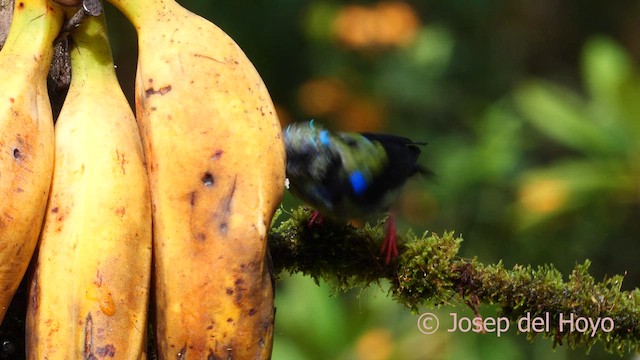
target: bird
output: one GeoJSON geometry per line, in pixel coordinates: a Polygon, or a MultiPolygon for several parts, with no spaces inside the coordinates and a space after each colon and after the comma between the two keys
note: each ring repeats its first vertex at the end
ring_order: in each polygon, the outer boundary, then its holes
{"type": "MultiPolygon", "coordinates": [[[[290,124],[283,132],[286,154],[286,186],[292,194],[315,209],[310,219],[310,224],[322,221],[323,216],[340,221],[347,221],[351,219],[363,219],[375,215],[387,213],[400,194],[404,185],[409,178],[416,174],[433,175],[432,171],[416,163],[421,153],[420,146],[427,144],[396,135],[364,132],[332,132],[312,120],[290,124]]],[[[380,251],[387,265],[398,256],[395,217],[392,211],[387,219],[385,235],[380,251]]]]}

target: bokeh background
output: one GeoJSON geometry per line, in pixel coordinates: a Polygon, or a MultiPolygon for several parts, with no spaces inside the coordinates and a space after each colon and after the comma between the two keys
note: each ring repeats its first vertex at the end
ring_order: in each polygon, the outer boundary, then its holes
{"type": "MultiPolygon", "coordinates": [[[[283,124],[313,118],[335,130],[359,130],[389,132],[428,142],[419,161],[437,174],[436,180],[411,179],[396,207],[401,217],[400,232],[412,229],[416,233],[454,230],[465,238],[461,254],[490,264],[501,260],[509,267],[518,264],[553,264],[566,275],[576,264],[590,258],[595,279],[626,273],[624,290],[640,286],[640,74],[640,1],[593,2],[540,0],[431,1],[225,0],[184,0],[181,4],[217,24],[238,42],[266,81],[283,124]]],[[[438,332],[427,337],[416,328],[417,316],[388,299],[385,283],[340,295],[304,276],[283,274],[277,285],[277,313],[274,355],[275,360],[306,359],[594,359],[617,358],[596,345],[587,356],[586,349],[552,348],[552,340],[539,338],[532,342],[512,330],[506,335],[438,332]]],[[[107,13],[119,77],[128,95],[132,98],[136,51],[135,31],[121,15],[108,5],[107,13]]],[[[449,312],[470,317],[470,310],[452,299],[451,306],[420,309],[440,315],[441,327],[450,327],[449,312]]],[[[283,205],[286,210],[300,204],[287,194],[283,205]]],[[[480,310],[486,317],[495,314],[495,309],[485,305],[480,310]]]]}

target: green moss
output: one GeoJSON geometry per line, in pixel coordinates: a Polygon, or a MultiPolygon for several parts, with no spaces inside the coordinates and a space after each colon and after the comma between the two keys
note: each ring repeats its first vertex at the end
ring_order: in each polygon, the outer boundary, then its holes
{"type": "MultiPolygon", "coordinates": [[[[344,291],[356,287],[365,287],[386,278],[391,282],[390,295],[413,312],[424,306],[437,306],[456,297],[479,315],[481,304],[495,304],[500,307],[502,316],[507,316],[513,323],[524,316],[550,316],[550,332],[539,334],[554,339],[554,345],[583,346],[588,350],[595,342],[601,341],[607,351],[621,354],[627,351],[639,351],[640,331],[640,290],[621,291],[623,276],[615,276],[598,282],[588,273],[590,262],[578,264],[565,281],[561,273],[552,265],[535,267],[518,265],[506,270],[502,263],[482,264],[476,259],[464,259],[457,256],[462,239],[449,232],[441,236],[433,233],[416,236],[410,232],[402,237],[399,246],[400,257],[387,266],[379,253],[379,245],[384,237],[383,222],[360,229],[326,219],[320,224],[308,225],[311,211],[300,208],[293,211],[290,218],[272,230],[270,237],[270,247],[276,274],[285,271],[292,273],[301,272],[316,280],[323,279],[337,291],[344,291]],[[610,332],[599,330],[594,332],[571,331],[566,320],[561,330],[560,319],[569,319],[571,315],[593,320],[611,318],[615,325],[610,332]]],[[[539,333],[527,331],[527,337],[533,340],[539,333]]]]}
{"type": "Polygon", "coordinates": [[[270,235],[270,249],[274,263],[276,275],[284,270],[293,273],[300,272],[317,280],[322,278],[338,290],[345,290],[358,286],[367,285],[380,279],[380,273],[385,271],[382,260],[378,256],[379,249],[377,240],[382,238],[384,233],[381,222],[374,227],[367,226],[361,230],[349,225],[337,223],[325,218],[321,225],[316,224],[309,226],[310,211],[302,208],[293,211],[290,219],[285,221],[272,231],[270,235]]]}
{"type": "Polygon", "coordinates": [[[450,291],[454,286],[454,280],[459,271],[451,266],[458,251],[462,239],[453,237],[453,233],[447,233],[442,237],[432,234],[428,236],[426,234],[419,238],[412,235],[407,236],[408,242],[402,247],[396,268],[395,275],[391,278],[392,284],[391,292],[396,300],[412,310],[417,310],[418,306],[432,303],[437,304],[442,302],[451,295],[450,291]]]}

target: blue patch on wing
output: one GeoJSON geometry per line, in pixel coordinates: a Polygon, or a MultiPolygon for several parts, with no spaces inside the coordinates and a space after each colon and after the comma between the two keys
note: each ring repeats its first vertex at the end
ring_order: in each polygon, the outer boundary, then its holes
{"type": "Polygon", "coordinates": [[[351,186],[354,191],[356,195],[360,195],[366,190],[367,186],[366,180],[362,173],[359,171],[355,171],[357,172],[353,172],[350,176],[350,180],[351,186]]]}
{"type": "Polygon", "coordinates": [[[321,143],[326,146],[329,146],[330,142],[330,138],[328,130],[324,130],[320,132],[318,136],[321,143]]]}

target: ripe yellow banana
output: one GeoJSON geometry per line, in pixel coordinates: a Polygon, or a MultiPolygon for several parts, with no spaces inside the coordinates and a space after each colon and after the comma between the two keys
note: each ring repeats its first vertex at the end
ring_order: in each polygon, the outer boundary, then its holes
{"type": "Polygon", "coordinates": [[[280,125],[267,89],[254,67],[234,41],[215,25],[181,7],[174,0],[109,0],[127,16],[138,32],[139,54],[136,85],[136,101],[137,117],[146,153],[153,207],[154,243],[155,326],[159,357],[163,359],[261,359],[270,357],[273,331],[273,286],[265,259],[268,228],[275,209],[280,202],[283,191],[285,158],[280,125]]]}
{"type": "Polygon", "coordinates": [[[27,320],[27,353],[29,359],[145,359],[147,316],[151,266],[151,205],[142,146],[134,115],[120,88],[115,74],[103,18],[88,18],[72,36],[74,45],[71,49],[72,79],[68,93],[55,127],[56,148],[53,181],[33,277],[30,286],[27,320]]]}
{"type": "Polygon", "coordinates": [[[54,142],[52,114],[46,87],[46,78],[53,53],[53,42],[59,31],[63,15],[59,8],[45,0],[16,0],[11,28],[6,42],[0,53],[0,284],[0,322],[26,270],[34,250],[41,227],[51,181],[54,153],[54,142]]]}

